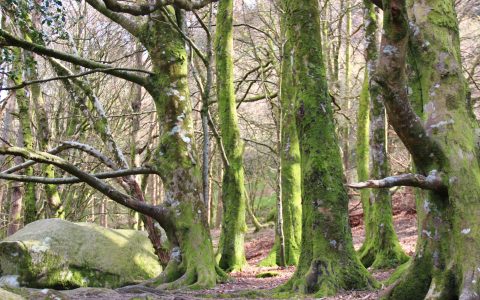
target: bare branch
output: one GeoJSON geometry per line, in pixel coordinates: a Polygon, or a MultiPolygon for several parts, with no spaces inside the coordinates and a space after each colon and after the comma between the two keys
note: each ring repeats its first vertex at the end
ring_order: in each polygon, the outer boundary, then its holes
{"type": "Polygon", "coordinates": [[[271,40],[271,41],[275,41],[275,39],[267,32],[259,28],[249,24],[242,23],[240,24],[234,24],[233,27],[246,27],[254,30],[259,32],[263,34],[271,40]]]}
{"type": "MultiPolygon", "coordinates": [[[[107,166],[112,169],[117,169],[116,164],[110,159],[104,155],[97,149],[89,145],[73,141],[65,141],[58,146],[50,150],[46,153],[54,155],[68,149],[75,148],[79,150],[87,153],[93,156],[98,159],[107,166]]],[[[35,164],[37,162],[33,160],[29,160],[1,172],[0,174],[10,174],[35,164]]]]}
{"type": "Polygon", "coordinates": [[[216,139],[219,146],[222,159],[224,165],[228,167],[230,165],[227,157],[226,154],[222,139],[217,129],[216,128],[212,118],[210,112],[208,112],[208,122],[216,139]]]}
{"type": "Polygon", "coordinates": [[[107,166],[112,169],[118,169],[118,165],[100,151],[92,146],[85,144],[73,141],[64,141],[66,142],[62,142],[62,144],[67,146],[70,148],[74,148],[86,153],[87,153],[101,161],[101,162],[107,166]]]}
{"type": "Polygon", "coordinates": [[[102,0],[86,0],[87,3],[94,8],[99,12],[114,22],[121,26],[131,34],[137,37],[140,32],[141,25],[137,22],[130,19],[122,14],[116,13],[111,9],[108,8],[102,0]]]}
{"type": "MultiPolygon", "coordinates": [[[[115,69],[113,66],[100,63],[79,56],[48,48],[16,37],[0,28],[0,47],[7,46],[19,47],[38,54],[55,58],[88,68],[89,69],[115,69]]],[[[104,72],[112,75],[138,84],[143,86],[147,85],[148,81],[147,77],[137,75],[127,71],[116,70],[104,71],[104,72]]]]}
{"type": "MultiPolygon", "coordinates": [[[[131,2],[127,2],[114,0],[103,0],[106,7],[112,11],[118,12],[125,13],[135,16],[147,15],[159,9],[168,5],[174,5],[179,8],[189,11],[201,8],[208,4],[212,2],[216,2],[218,0],[157,0],[154,4],[147,2],[136,4],[132,4],[131,2]]],[[[86,0],[89,2],[92,0],[86,0]]]]}
{"type": "Polygon", "coordinates": [[[274,148],[266,144],[253,140],[245,138],[242,138],[244,141],[250,143],[265,147],[266,148],[269,150],[274,154],[278,153],[277,152],[274,148]]]}
{"type": "Polygon", "coordinates": [[[447,193],[447,186],[444,184],[440,175],[437,171],[434,170],[426,177],[420,174],[404,174],[393,176],[387,177],[382,179],[374,180],[370,180],[363,182],[347,184],[347,186],[355,189],[374,188],[388,188],[398,186],[408,186],[417,187],[423,189],[430,190],[442,193],[447,193]]]}
{"type": "MultiPolygon", "coordinates": [[[[14,166],[8,169],[3,171],[2,174],[10,174],[36,164],[36,161],[32,160],[28,160],[20,164],[14,166]]],[[[69,148],[70,147],[64,144],[60,144],[60,145],[48,151],[47,153],[54,155],[59,153],[69,148]]]]}
{"type": "Polygon", "coordinates": [[[99,73],[97,72],[106,73],[110,71],[114,71],[119,70],[119,71],[138,72],[145,73],[151,75],[155,74],[149,71],[136,69],[126,68],[107,68],[105,69],[94,69],[81,73],[62,76],[58,76],[50,78],[30,81],[25,81],[18,85],[9,87],[0,87],[0,91],[3,90],[14,90],[23,88],[30,85],[44,83],[52,81],[70,79],[81,77],[94,73],[99,73]]]}
{"type": "MultiPolygon", "coordinates": [[[[76,177],[54,178],[21,175],[0,173],[0,179],[22,182],[31,182],[45,184],[53,184],[57,185],[66,184],[82,183],[84,181],[76,177]]],[[[140,168],[124,169],[115,171],[96,173],[98,174],[88,174],[99,179],[104,179],[115,178],[133,175],[148,174],[159,174],[155,170],[149,167],[138,167],[140,168]]]]}
{"type": "Polygon", "coordinates": [[[134,198],[119,191],[110,185],[95,177],[78,169],[78,168],[59,157],[48,153],[30,150],[18,147],[0,147],[0,154],[18,156],[41,163],[52,164],[72,175],[78,178],[114,201],[129,208],[149,216],[153,218],[161,223],[168,222],[170,218],[166,209],[159,206],[154,206],[147,203],[138,201],[134,198]]]}

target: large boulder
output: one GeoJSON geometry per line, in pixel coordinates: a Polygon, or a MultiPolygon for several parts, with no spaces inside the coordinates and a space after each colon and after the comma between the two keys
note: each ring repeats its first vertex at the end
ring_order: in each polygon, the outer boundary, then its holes
{"type": "Polygon", "coordinates": [[[6,290],[0,288],[0,299],[5,300],[23,300],[24,298],[19,295],[12,293],[6,290]]]}
{"type": "Polygon", "coordinates": [[[132,230],[119,230],[107,229],[91,223],[73,223],[58,219],[47,219],[37,221],[29,224],[13,235],[0,242],[0,285],[19,286],[25,286],[39,288],[56,288],[65,289],[79,287],[103,287],[114,288],[143,281],[157,276],[162,270],[148,238],[144,232],[132,230]]]}

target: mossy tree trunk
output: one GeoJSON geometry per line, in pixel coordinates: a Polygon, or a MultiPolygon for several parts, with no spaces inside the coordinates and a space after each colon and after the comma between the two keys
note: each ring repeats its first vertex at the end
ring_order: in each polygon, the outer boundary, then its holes
{"type": "MultiPolygon", "coordinates": [[[[379,269],[393,267],[408,261],[408,256],[403,252],[394,229],[393,224],[391,197],[388,189],[371,189],[368,201],[363,200],[362,203],[364,211],[365,229],[365,239],[364,243],[359,251],[360,258],[365,267],[370,267],[379,269]]],[[[386,178],[389,174],[389,164],[387,150],[387,131],[386,115],[380,88],[376,81],[370,80],[375,71],[375,66],[378,58],[377,39],[377,34],[378,28],[377,21],[377,17],[374,6],[370,1],[364,1],[364,10],[366,38],[367,43],[366,56],[366,79],[368,86],[367,94],[369,98],[370,114],[370,162],[371,166],[370,173],[370,178],[386,178]]],[[[360,182],[366,180],[365,178],[359,178],[360,182]]],[[[366,189],[360,192],[365,193],[366,189]]]]}
{"type": "MultiPolygon", "coordinates": [[[[34,147],[34,143],[30,119],[30,100],[24,88],[16,90],[15,94],[18,108],[18,116],[21,129],[21,133],[23,138],[23,146],[27,149],[32,150],[34,147]]],[[[37,220],[37,209],[36,205],[37,201],[36,196],[36,190],[35,183],[24,183],[24,194],[23,199],[24,205],[24,224],[27,224],[37,220]]],[[[14,72],[13,81],[16,86],[23,82],[23,75],[24,65],[27,65],[22,58],[22,50],[17,47],[14,51],[15,59],[14,57],[13,68],[14,72]]],[[[34,170],[32,166],[25,168],[24,174],[27,176],[34,176],[34,170]]],[[[34,62],[30,62],[31,65],[34,62]]]]}
{"type": "Polygon", "coordinates": [[[217,93],[221,135],[228,163],[225,168],[222,185],[223,215],[220,249],[220,256],[219,266],[227,271],[241,270],[246,263],[244,248],[244,235],[246,231],[245,215],[246,209],[246,202],[244,182],[243,157],[243,145],[240,135],[237,117],[234,86],[233,67],[233,0],[220,0],[218,9],[215,40],[217,93]]]}
{"type": "Polygon", "coordinates": [[[410,1],[407,6],[404,0],[383,1],[384,15],[384,28],[377,80],[384,90],[386,107],[391,123],[412,155],[417,171],[422,174],[442,179],[444,188],[422,193],[425,197],[417,209],[421,212],[419,237],[415,256],[403,277],[397,281],[386,296],[390,299],[478,299],[480,292],[480,224],[477,219],[480,214],[480,174],[477,137],[478,124],[471,115],[468,107],[466,86],[462,72],[459,42],[459,30],[453,1],[435,0],[424,2],[410,1]],[[417,78],[421,86],[421,91],[413,95],[414,100],[423,104],[424,111],[423,120],[415,114],[408,100],[409,96],[405,75],[408,40],[412,44],[417,78]]]}
{"type": "MultiPolygon", "coordinates": [[[[351,106],[351,86],[350,82],[351,78],[351,36],[350,38],[352,23],[352,16],[351,12],[352,6],[351,0],[345,0],[345,16],[346,20],[345,33],[345,70],[343,87],[344,107],[346,115],[350,114],[351,106]]],[[[341,129],[340,129],[342,141],[343,164],[347,175],[349,174],[350,166],[350,127],[351,125],[349,119],[344,119],[344,121],[341,129]]]]}
{"type": "Polygon", "coordinates": [[[344,185],[342,161],[335,132],[331,100],[328,93],[322,54],[320,31],[319,9],[317,0],[283,0],[282,5],[286,20],[286,38],[291,41],[293,54],[293,87],[296,97],[296,119],[301,157],[302,183],[302,236],[307,238],[302,238],[301,251],[298,267],[294,275],[284,288],[305,293],[314,293],[318,296],[332,295],[343,289],[358,289],[372,287],[373,280],[358,259],[353,248],[351,233],[348,222],[348,197],[344,185]]]}
{"type": "Polygon", "coordinates": [[[160,129],[159,144],[154,161],[161,175],[165,193],[165,199],[164,204],[170,216],[169,221],[162,224],[166,232],[172,247],[170,260],[165,270],[154,284],[167,283],[167,287],[173,288],[185,286],[196,288],[214,286],[219,279],[224,278],[224,273],[218,268],[215,259],[206,214],[205,205],[201,198],[201,176],[193,136],[192,111],[188,83],[187,56],[184,39],[171,22],[177,20],[178,14],[172,7],[167,7],[164,12],[158,14],[142,27],[139,39],[149,53],[152,60],[154,74],[146,88],[152,96],[156,106],[158,118],[161,123],[160,129]]]}
{"type": "MultiPolygon", "coordinates": [[[[35,110],[35,117],[39,145],[39,149],[43,151],[49,151],[51,135],[45,101],[42,94],[41,88],[39,84],[35,84],[30,87],[31,91],[31,101],[35,110]]],[[[56,185],[45,185],[46,200],[48,207],[48,217],[59,218],[64,218],[64,209],[56,185]]],[[[54,178],[55,176],[54,167],[51,165],[45,165],[41,168],[46,178],[54,178]]],[[[38,71],[36,63],[30,67],[27,78],[29,80],[38,80],[38,71]]],[[[41,22],[39,14],[32,13],[31,18],[31,23],[32,27],[37,29],[41,27],[41,22]]],[[[26,52],[26,58],[32,61],[36,61],[35,55],[30,52],[26,52]]],[[[30,33],[24,28],[23,28],[25,39],[31,41],[30,33]]],[[[27,5],[23,0],[21,5],[27,5]]],[[[35,1],[40,5],[39,0],[35,1]]]]}
{"type": "MultiPolygon", "coordinates": [[[[359,181],[363,181],[368,180],[369,176],[369,110],[370,94],[368,89],[369,85],[369,77],[366,69],[359,99],[357,118],[357,130],[356,151],[356,155],[357,177],[359,181]]],[[[369,207],[369,190],[360,190],[360,198],[362,205],[364,217],[364,223],[368,219],[369,207]]],[[[368,236],[367,231],[364,236],[368,236]]],[[[365,230],[368,231],[368,230],[365,226],[365,230]]]]}
{"type": "MultiPolygon", "coordinates": [[[[8,217],[8,226],[6,232],[7,236],[12,235],[20,229],[22,225],[22,212],[23,200],[22,183],[17,182],[13,182],[8,186],[9,190],[5,195],[10,199],[8,217]]],[[[11,127],[13,120],[13,116],[15,108],[15,102],[10,100],[7,104],[6,109],[4,120],[3,119],[4,125],[3,139],[6,141],[10,140],[10,133],[11,127]]],[[[18,135],[16,141],[18,146],[22,147],[23,145],[21,130],[21,128],[18,128],[18,135]]],[[[19,164],[24,161],[19,157],[14,159],[14,164],[19,164]]]]}
{"type": "MultiPolygon", "coordinates": [[[[163,273],[150,284],[167,288],[186,287],[197,288],[212,287],[217,281],[225,278],[225,274],[216,264],[206,216],[205,206],[200,195],[201,179],[193,137],[192,112],[188,82],[186,43],[181,33],[182,15],[181,10],[168,6],[157,8],[153,13],[134,10],[133,15],[149,14],[149,17],[137,22],[114,11],[123,9],[121,4],[110,9],[106,7],[106,2],[95,0],[86,0],[92,7],[121,26],[139,40],[150,56],[152,64],[152,72],[140,71],[141,75],[130,72],[115,70],[105,71],[114,76],[142,85],[152,97],[156,107],[159,124],[159,144],[151,165],[161,177],[165,192],[165,202],[155,206],[143,202],[134,195],[130,196],[122,193],[110,185],[82,171],[58,157],[12,147],[3,149],[2,154],[18,155],[41,162],[54,164],[69,173],[79,178],[116,202],[154,218],[166,231],[172,248],[170,260],[163,273]],[[149,76],[141,76],[146,72],[149,76]]],[[[0,30],[1,43],[22,48],[89,68],[110,68],[110,66],[77,56],[51,49],[16,38],[4,30],[0,30]]],[[[126,9],[131,13],[133,5],[126,9]]]]}
{"type": "MultiPolygon", "coordinates": [[[[283,232],[285,243],[285,265],[297,265],[299,260],[302,228],[301,178],[300,151],[296,122],[295,118],[296,114],[296,102],[292,63],[294,57],[293,42],[286,37],[282,51],[280,93],[281,115],[281,139],[280,156],[281,170],[283,225],[283,232]]],[[[271,252],[266,259],[261,262],[262,266],[282,265],[281,257],[278,252],[280,239],[276,237],[275,243],[271,252]]],[[[286,34],[286,27],[288,24],[288,16],[284,13],[281,25],[282,35],[286,34]]]]}

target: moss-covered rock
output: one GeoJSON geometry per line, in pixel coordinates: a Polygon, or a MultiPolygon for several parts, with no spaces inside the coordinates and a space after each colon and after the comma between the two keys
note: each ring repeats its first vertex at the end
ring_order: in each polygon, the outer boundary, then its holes
{"type": "Polygon", "coordinates": [[[0,299],[7,300],[20,300],[25,299],[19,295],[15,294],[0,288],[0,299]]]}
{"type": "Polygon", "coordinates": [[[140,231],[107,229],[94,224],[84,223],[73,223],[58,219],[47,219],[31,223],[21,230],[0,242],[0,282],[10,286],[16,285],[41,288],[105,287],[114,288],[142,281],[156,276],[162,271],[146,234],[140,231]]]}

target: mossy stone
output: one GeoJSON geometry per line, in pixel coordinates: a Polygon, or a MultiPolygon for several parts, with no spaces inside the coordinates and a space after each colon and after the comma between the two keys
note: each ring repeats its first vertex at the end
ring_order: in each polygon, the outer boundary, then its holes
{"type": "Polygon", "coordinates": [[[144,232],[132,230],[116,230],[104,228],[94,224],[84,223],[73,223],[58,219],[46,219],[31,223],[13,235],[0,242],[0,278],[16,278],[16,285],[40,288],[108,287],[113,288],[143,281],[157,276],[162,270],[148,238],[144,232]]]}

